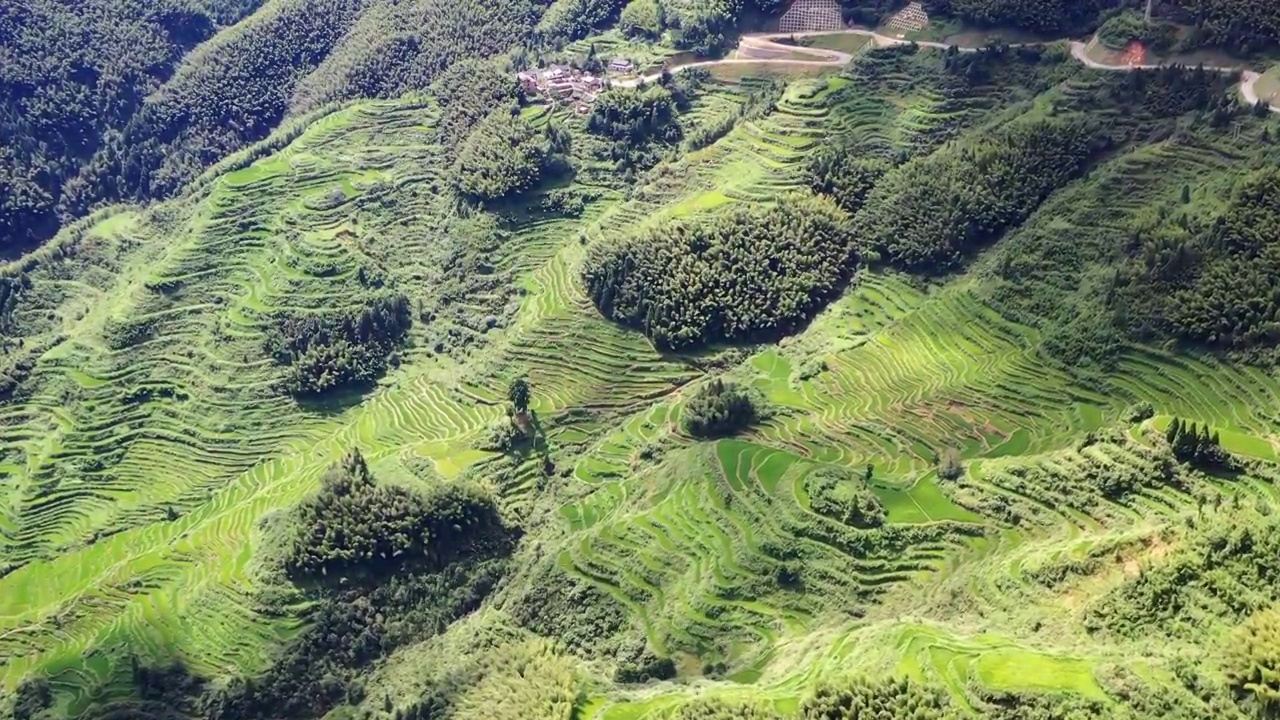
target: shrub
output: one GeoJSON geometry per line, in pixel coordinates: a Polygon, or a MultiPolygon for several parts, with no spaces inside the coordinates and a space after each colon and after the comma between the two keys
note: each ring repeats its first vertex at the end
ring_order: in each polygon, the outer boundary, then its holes
{"type": "Polygon", "coordinates": [[[947,448],[939,457],[937,461],[937,472],[940,479],[948,481],[953,481],[957,480],[963,476],[965,471],[964,466],[960,459],[959,453],[953,449],[947,448]]]}
{"type": "Polygon", "coordinates": [[[732,383],[726,383],[717,378],[699,388],[685,407],[682,416],[683,428],[691,435],[701,438],[712,438],[732,435],[752,424],[757,419],[757,410],[750,396],[740,387],[732,383]]]}
{"type": "Polygon", "coordinates": [[[1224,672],[1231,687],[1238,695],[1253,698],[1264,708],[1280,708],[1280,607],[1273,607],[1252,615],[1232,633],[1225,652],[1224,672]]]}

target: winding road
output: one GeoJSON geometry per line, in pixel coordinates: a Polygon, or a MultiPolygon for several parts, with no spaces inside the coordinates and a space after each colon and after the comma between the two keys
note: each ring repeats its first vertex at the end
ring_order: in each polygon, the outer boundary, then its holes
{"type": "MultiPolygon", "coordinates": [[[[669,67],[665,71],[673,73],[695,68],[731,65],[774,65],[794,67],[841,67],[853,61],[854,55],[835,50],[784,44],[777,40],[824,35],[843,34],[870,37],[877,47],[889,47],[912,44],[909,40],[883,35],[866,29],[846,29],[834,31],[818,31],[778,34],[748,34],[741,37],[737,57],[688,63],[669,67]],[[801,59],[795,56],[806,56],[814,59],[801,59]]],[[[1156,69],[1166,66],[1161,64],[1127,65],[1110,65],[1089,58],[1090,43],[1071,41],[1070,45],[1072,57],[1089,68],[1104,71],[1125,72],[1142,69],[1156,69]]],[[[1252,107],[1260,101],[1255,87],[1261,77],[1259,73],[1235,67],[1204,66],[1205,70],[1224,73],[1241,72],[1240,94],[1244,102],[1252,107]]],[[[916,46],[944,50],[954,47],[960,52],[970,53],[980,51],[982,47],[969,47],[929,41],[916,41],[916,46]]],[[[613,82],[613,86],[630,87],[656,81],[662,73],[652,74],[613,82]]],[[[1052,44],[1046,43],[1013,44],[1009,47],[1052,44]]],[[[1267,103],[1271,111],[1280,114],[1280,107],[1267,103]]]]}

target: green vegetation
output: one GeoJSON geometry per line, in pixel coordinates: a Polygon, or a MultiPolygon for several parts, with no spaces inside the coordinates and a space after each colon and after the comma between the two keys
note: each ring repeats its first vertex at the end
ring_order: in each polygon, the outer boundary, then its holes
{"type": "MultiPolygon", "coordinates": [[[[1089,159],[1106,146],[1099,129],[1085,119],[1058,117],[1013,124],[973,142],[953,145],[907,164],[889,174],[866,195],[863,208],[854,221],[859,235],[891,262],[908,270],[940,272],[956,268],[966,255],[999,237],[1005,230],[1022,222],[1053,192],[1083,172],[1089,159]]],[[[839,188],[846,204],[856,204],[856,188],[839,188]]]]}
{"type": "Polygon", "coordinates": [[[60,223],[76,211],[83,182],[75,180],[90,158],[122,131],[143,108],[143,100],[167,80],[189,51],[258,6],[257,0],[229,0],[200,3],[117,0],[78,0],[74,2],[37,1],[10,6],[0,18],[0,134],[0,255],[10,256],[52,235],[60,223]]]}
{"type": "Polygon", "coordinates": [[[462,557],[483,551],[506,534],[492,501],[473,489],[449,484],[426,495],[404,488],[378,484],[370,473],[363,456],[354,451],[326,473],[318,494],[299,505],[283,563],[292,577],[333,582],[354,573],[375,578],[406,566],[437,570],[462,557]]]}
{"type": "Polygon", "coordinates": [[[679,142],[683,131],[677,119],[679,97],[665,83],[636,88],[621,87],[604,91],[593,106],[587,125],[590,132],[612,142],[603,158],[613,161],[618,172],[633,168],[644,169],[656,164],[663,150],[679,142]]]}
{"type": "Polygon", "coordinates": [[[1252,615],[1232,634],[1230,643],[1226,649],[1227,658],[1224,669],[1232,686],[1237,692],[1254,697],[1264,712],[1280,703],[1280,614],[1280,608],[1272,608],[1252,615]]]}
{"type": "Polygon", "coordinates": [[[538,180],[549,161],[550,147],[546,139],[527,121],[501,108],[476,125],[459,149],[455,169],[459,191],[473,201],[488,201],[500,199],[532,187],[538,180]]]}
{"type": "Polygon", "coordinates": [[[1117,14],[1110,18],[1098,29],[1097,38],[1104,45],[1114,50],[1123,50],[1133,42],[1139,42],[1152,51],[1158,54],[1169,52],[1178,41],[1177,27],[1171,23],[1159,21],[1147,22],[1143,14],[1135,11],[1126,11],[1117,14]]]}
{"type": "Polygon", "coordinates": [[[1276,299],[1267,279],[1280,269],[1275,239],[1264,230],[1280,218],[1280,173],[1264,171],[1240,177],[1225,207],[1205,213],[1182,213],[1152,221],[1134,229],[1136,249],[1133,260],[1122,269],[1121,290],[1126,302],[1132,303],[1129,321],[1140,335],[1168,335],[1195,344],[1251,354],[1268,354],[1280,338],[1276,299]]]}
{"type": "Polygon", "coordinates": [[[841,289],[858,265],[847,217],[832,204],[813,197],[793,196],[774,205],[734,211],[691,220],[674,220],[626,240],[594,250],[584,269],[582,278],[595,304],[605,317],[642,329],[660,347],[680,348],[720,340],[772,339],[794,332],[841,289]]]}
{"type": "Polygon", "coordinates": [[[867,486],[865,482],[849,471],[830,467],[824,467],[810,473],[805,480],[805,488],[814,511],[849,525],[862,528],[876,527],[882,525],[887,517],[882,503],[867,486]]]}
{"type": "Polygon", "coordinates": [[[809,184],[814,192],[830,196],[847,212],[855,214],[862,209],[868,197],[882,179],[893,167],[892,163],[882,158],[876,157],[859,148],[842,145],[833,145],[815,152],[807,169],[809,184]]]}
{"type": "Polygon", "coordinates": [[[1176,0],[1175,6],[1178,12],[1178,18],[1194,25],[1200,40],[1246,54],[1273,47],[1280,42],[1280,8],[1264,0],[1176,0]]]}
{"type": "MultiPolygon", "coordinates": [[[[390,356],[406,334],[410,323],[410,310],[405,295],[385,295],[373,297],[358,314],[282,315],[276,319],[275,327],[264,339],[263,350],[279,364],[289,369],[283,385],[289,392],[300,395],[315,395],[346,385],[372,382],[386,370],[390,356]]],[[[120,341],[119,348],[134,345],[136,340],[120,341]]]]}
{"type": "Polygon", "coordinates": [[[1178,418],[1174,418],[1166,433],[1166,439],[1169,443],[1175,457],[1182,461],[1212,468],[1224,465],[1228,459],[1222,448],[1218,434],[1210,435],[1210,428],[1206,425],[1198,429],[1194,423],[1186,425],[1178,418]]]}
{"type": "MultiPolygon", "coordinates": [[[[603,7],[560,3],[544,45],[501,54],[553,12],[540,6],[370,2],[351,7],[348,25],[294,41],[334,46],[303,54],[283,93],[263,95],[264,106],[316,110],[181,187],[169,202],[101,211],[0,272],[0,717],[17,719],[518,718],[1080,718],[1246,720],[1273,711],[1280,463],[1270,287],[1262,290],[1273,212],[1274,121],[1241,108],[1234,76],[1186,69],[1117,74],[1087,70],[1061,46],[948,53],[908,46],[862,52],[851,66],[809,78],[759,77],[744,63],[606,93],[591,115],[520,98],[510,72],[563,50],[608,57],[625,44],[618,32],[571,42],[603,7]],[[409,96],[322,106],[331,99],[406,90],[409,96]]],[[[660,6],[662,42],[731,30],[734,14],[772,9],[673,3],[660,6]]],[[[275,0],[237,28],[246,33],[295,6],[275,0]]],[[[234,37],[220,33],[186,57],[192,63],[234,37]]],[[[181,131],[163,143],[200,143],[181,131]]]]}
{"type": "Polygon", "coordinates": [[[1046,34],[1076,33],[1094,27],[1101,12],[1118,4],[1113,0],[932,0],[926,4],[930,11],[953,15],[966,21],[980,25],[1009,25],[1046,34]]]}
{"type": "Polygon", "coordinates": [[[731,383],[725,383],[718,378],[699,389],[686,406],[682,419],[683,426],[686,432],[698,438],[710,438],[728,436],[746,428],[756,420],[758,412],[753,401],[743,389],[731,383]]]}
{"type": "Polygon", "coordinates": [[[1180,548],[1166,561],[1129,580],[1105,596],[1090,612],[1086,621],[1092,627],[1132,636],[1156,632],[1174,636],[1202,634],[1214,626],[1233,625],[1269,608],[1280,599],[1277,569],[1265,560],[1280,549],[1280,518],[1253,510],[1236,513],[1229,523],[1223,512],[1211,514],[1205,521],[1187,529],[1180,548]]]}
{"type": "Polygon", "coordinates": [[[634,0],[627,3],[622,9],[618,23],[619,30],[628,37],[654,40],[659,38],[665,27],[662,6],[657,0],[634,0]]]}

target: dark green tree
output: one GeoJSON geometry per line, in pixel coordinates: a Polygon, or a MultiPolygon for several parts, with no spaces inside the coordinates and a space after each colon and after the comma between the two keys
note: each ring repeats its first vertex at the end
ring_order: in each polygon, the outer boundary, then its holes
{"type": "Polygon", "coordinates": [[[698,389],[683,410],[681,421],[685,431],[697,438],[709,438],[729,436],[749,426],[757,417],[757,410],[749,395],[739,386],[717,378],[698,389]]]}
{"type": "Polygon", "coordinates": [[[513,407],[517,412],[522,414],[527,412],[531,396],[531,389],[529,384],[524,377],[518,377],[509,386],[507,396],[513,407]]]}

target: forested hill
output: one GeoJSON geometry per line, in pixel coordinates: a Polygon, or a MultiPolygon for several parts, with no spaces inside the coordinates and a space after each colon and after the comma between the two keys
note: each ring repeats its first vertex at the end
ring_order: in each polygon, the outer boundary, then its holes
{"type": "Polygon", "coordinates": [[[28,244],[47,236],[56,227],[62,182],[75,176],[83,161],[98,151],[107,134],[125,126],[147,96],[167,80],[183,57],[220,28],[252,11],[260,0],[204,0],[198,3],[168,0],[78,0],[74,2],[34,0],[0,5],[0,144],[0,252],[7,246],[28,244]]]}
{"type": "MultiPolygon", "coordinates": [[[[301,114],[334,101],[363,97],[392,97],[427,86],[460,59],[485,59],[518,47],[523,54],[551,51],[617,20],[625,3],[620,0],[498,0],[494,2],[432,0],[33,0],[0,6],[0,256],[13,256],[51,236],[61,225],[104,203],[145,201],[172,195],[210,163],[266,135],[290,113],[301,114]]],[[[929,11],[984,25],[1010,25],[1054,36],[1091,30],[1120,7],[1142,5],[1134,0],[928,0],[929,11]]],[[[1264,0],[1162,0],[1159,14],[1194,26],[1204,43],[1255,50],[1280,40],[1280,4],[1264,0]]],[[[779,11],[784,4],[772,0],[672,3],[645,10],[676,47],[712,54],[730,45],[743,17],[759,18],[779,11]]],[[[883,18],[903,3],[890,0],[844,0],[845,16],[861,21],[883,18]]],[[[632,26],[646,3],[633,3],[632,26]]]]}
{"type": "Polygon", "coordinates": [[[146,201],[173,194],[205,167],[234,150],[266,136],[289,112],[302,113],[332,101],[358,97],[392,97],[426,86],[459,59],[489,57],[526,42],[545,6],[533,0],[501,0],[497,2],[334,0],[35,0],[0,8],[0,255],[13,255],[48,238],[63,223],[106,201],[146,201]]]}

